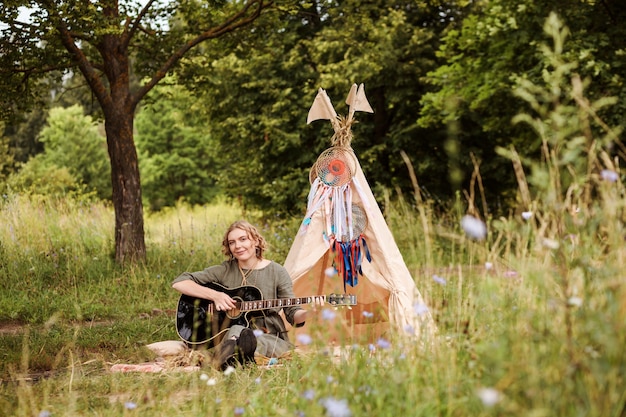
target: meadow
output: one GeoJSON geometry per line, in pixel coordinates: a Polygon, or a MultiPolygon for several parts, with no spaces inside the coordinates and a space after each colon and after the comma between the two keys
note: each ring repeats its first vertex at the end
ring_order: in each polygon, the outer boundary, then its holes
{"type": "Polygon", "coordinates": [[[583,83],[561,59],[561,42],[555,42],[554,52],[546,48],[545,86],[535,86],[522,79],[517,93],[528,101],[533,114],[520,114],[513,122],[526,124],[538,133],[539,155],[520,157],[513,146],[496,152],[511,161],[518,184],[517,208],[504,216],[491,215],[483,194],[478,160],[467,191],[445,209],[422,196],[414,176],[415,195],[404,196],[389,192],[378,196],[387,223],[439,330],[425,343],[394,330],[367,344],[346,346],[340,360],[326,353],[325,328],[310,328],[311,349],[273,366],[219,372],[206,365],[196,372],[112,373],[111,365],[154,361],[156,355],[145,346],[156,341],[175,340],[174,311],[178,296],[169,284],[182,271],[194,271],[221,261],[220,243],[224,229],[241,216],[259,225],[270,246],[267,257],[282,263],[286,256],[302,219],[267,219],[225,202],[199,207],[180,206],[144,216],[148,252],[145,264],[122,266],[113,262],[113,210],[105,204],[78,197],[55,198],[9,194],[0,196],[0,377],[0,414],[10,416],[330,416],[535,416],[626,417],[626,296],[625,193],[620,165],[626,149],[619,139],[620,132],[612,130],[597,116],[611,99],[589,102],[583,95],[583,83]],[[482,218],[487,229],[464,226],[462,219],[469,214],[482,218]]]}
{"type": "MultiPolygon", "coordinates": [[[[144,346],[153,342],[177,339],[172,313],[178,297],[169,284],[183,270],[197,270],[222,259],[219,249],[222,232],[231,221],[244,216],[240,208],[225,203],[193,208],[184,205],[146,217],[146,236],[149,252],[146,264],[123,267],[112,262],[113,212],[107,205],[74,199],[45,199],[15,195],[1,197],[0,252],[3,291],[0,296],[0,344],[1,360],[0,414],[10,416],[186,416],[210,415],[219,416],[486,416],[509,415],[546,416],[624,416],[626,412],[625,357],[626,289],[623,278],[624,252],[620,199],[611,200],[619,183],[605,187],[602,209],[576,226],[576,234],[550,235],[541,227],[553,213],[539,218],[519,215],[492,220],[486,240],[471,239],[454,216],[437,216],[431,206],[386,198],[385,216],[419,288],[437,322],[438,333],[428,348],[393,332],[367,346],[348,346],[350,353],[339,361],[324,353],[324,329],[311,330],[313,352],[282,361],[279,366],[243,368],[229,374],[205,366],[197,372],[110,373],[112,364],[152,362],[156,356],[144,346]]],[[[270,242],[269,258],[283,261],[301,219],[268,223],[248,212],[245,217],[258,222],[270,242]]]]}

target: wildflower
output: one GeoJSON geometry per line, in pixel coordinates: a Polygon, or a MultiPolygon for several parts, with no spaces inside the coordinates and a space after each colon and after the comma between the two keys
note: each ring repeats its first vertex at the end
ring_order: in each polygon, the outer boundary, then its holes
{"type": "Polygon", "coordinates": [[[382,349],[387,349],[391,347],[391,343],[387,340],[383,338],[379,338],[376,343],[376,345],[382,349]]]}
{"type": "Polygon", "coordinates": [[[509,278],[514,278],[518,275],[516,271],[510,270],[508,270],[503,273],[504,277],[509,278]]]}
{"type": "Polygon", "coordinates": [[[330,375],[325,379],[327,379],[327,383],[330,384],[334,381],[334,378],[330,375]]]}
{"type": "Polygon", "coordinates": [[[439,276],[435,274],[433,277],[432,277],[434,281],[443,286],[444,286],[448,283],[447,282],[444,278],[439,276]]]}
{"type": "Polygon", "coordinates": [[[477,240],[481,240],[485,238],[487,234],[487,229],[485,223],[478,219],[470,215],[465,215],[461,220],[461,225],[466,234],[470,237],[477,240]]]}
{"type": "Polygon", "coordinates": [[[334,267],[330,267],[325,269],[325,275],[328,277],[332,277],[336,275],[337,275],[337,271],[334,267]]]}
{"type": "Polygon", "coordinates": [[[235,416],[239,416],[244,414],[244,408],[242,407],[236,407],[234,410],[234,414],[235,416]]]}
{"type": "Polygon", "coordinates": [[[329,309],[323,309],[322,314],[322,318],[325,320],[329,321],[334,319],[336,315],[334,311],[329,309]]]}
{"type": "Polygon", "coordinates": [[[346,400],[344,399],[339,400],[332,397],[328,397],[321,400],[320,402],[326,410],[326,414],[331,417],[351,417],[352,413],[350,409],[346,400]]]}
{"type": "Polygon", "coordinates": [[[368,346],[368,349],[371,351],[369,352],[374,352],[376,350],[376,346],[375,345],[370,343],[368,346]]]}
{"type": "Polygon", "coordinates": [[[579,297],[573,296],[568,299],[568,305],[576,307],[581,307],[583,303],[583,300],[579,297]]]}
{"type": "Polygon", "coordinates": [[[554,250],[558,249],[560,245],[558,241],[554,240],[555,239],[544,238],[542,244],[546,247],[554,250]]]}
{"type": "Polygon", "coordinates": [[[418,301],[419,302],[414,303],[413,308],[415,316],[421,316],[425,314],[429,311],[427,306],[423,303],[418,301]]]}
{"type": "Polygon", "coordinates": [[[619,178],[619,174],[614,171],[605,169],[601,171],[601,176],[603,180],[610,182],[616,182],[619,178]]]}
{"type": "Polygon", "coordinates": [[[364,313],[362,313],[365,318],[371,318],[375,315],[371,312],[365,311],[362,312],[364,313]]]}
{"type": "Polygon", "coordinates": [[[228,376],[234,373],[235,372],[235,368],[233,366],[229,366],[224,370],[223,374],[226,376],[228,376]]]}
{"type": "Polygon", "coordinates": [[[313,400],[315,396],[315,391],[311,389],[308,389],[303,392],[302,397],[308,400],[313,400]]]}
{"type": "Polygon", "coordinates": [[[38,415],[38,417],[51,417],[51,412],[47,410],[42,410],[38,415]]]}
{"type": "Polygon", "coordinates": [[[217,384],[217,380],[215,378],[211,378],[206,380],[206,385],[209,386],[215,386],[217,384]]]}
{"type": "Polygon", "coordinates": [[[415,329],[412,325],[408,324],[404,326],[404,330],[407,334],[411,335],[415,335],[415,329]]]}
{"type": "Polygon", "coordinates": [[[259,337],[263,334],[265,333],[262,330],[258,329],[254,329],[253,332],[255,336],[256,337],[258,338],[259,337]]]}
{"type": "Polygon", "coordinates": [[[209,377],[206,373],[202,373],[200,376],[200,379],[203,381],[205,381],[209,379],[209,377]]]}
{"type": "Polygon", "coordinates": [[[489,262],[485,262],[485,269],[487,270],[491,270],[493,267],[493,263],[489,262]]]}
{"type": "Polygon", "coordinates": [[[534,214],[530,211],[525,211],[521,213],[522,218],[525,220],[529,220],[533,215],[534,214]]]}
{"type": "Polygon", "coordinates": [[[137,408],[137,404],[133,402],[126,402],[124,405],[126,409],[131,410],[135,409],[137,408]]]}
{"type": "Polygon", "coordinates": [[[501,399],[501,393],[497,390],[493,388],[482,388],[478,390],[477,394],[480,399],[484,405],[489,407],[493,406],[498,403],[501,399]]]}
{"type": "Polygon", "coordinates": [[[312,337],[307,334],[298,334],[296,338],[299,344],[304,345],[308,345],[312,343],[312,337]]]}
{"type": "Polygon", "coordinates": [[[258,376],[255,380],[255,382],[257,385],[261,383],[261,378],[259,377],[258,376]]]}

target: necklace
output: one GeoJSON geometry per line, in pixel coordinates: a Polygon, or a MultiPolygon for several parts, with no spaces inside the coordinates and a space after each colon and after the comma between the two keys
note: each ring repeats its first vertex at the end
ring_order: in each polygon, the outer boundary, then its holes
{"type": "Polygon", "coordinates": [[[259,262],[259,260],[257,257],[255,264],[249,269],[244,273],[243,269],[242,269],[240,264],[238,262],[238,267],[242,276],[242,284],[240,285],[247,285],[247,280],[255,269],[259,262]]]}

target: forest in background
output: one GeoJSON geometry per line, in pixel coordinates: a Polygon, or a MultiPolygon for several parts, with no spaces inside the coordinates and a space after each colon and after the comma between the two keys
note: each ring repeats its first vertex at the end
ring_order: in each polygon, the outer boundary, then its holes
{"type": "MultiPolygon", "coordinates": [[[[374,192],[381,197],[384,189],[407,195],[414,190],[403,151],[415,171],[421,194],[444,210],[460,200],[477,215],[487,217],[524,209],[509,152],[518,154],[522,163],[539,157],[543,145],[531,125],[513,122],[517,113],[534,112],[553,103],[525,101],[521,87],[527,84],[545,84],[548,67],[559,64],[545,61],[542,45],[550,41],[543,27],[551,11],[557,14],[569,33],[562,47],[562,58],[570,63],[566,70],[581,77],[586,97],[599,105],[594,109],[615,133],[609,137],[603,131],[604,145],[621,158],[624,152],[617,136],[624,126],[625,28],[620,23],[625,12],[616,1],[461,1],[395,1],[277,2],[251,26],[202,44],[191,50],[138,107],[134,124],[144,206],[156,211],[183,201],[193,204],[209,203],[225,197],[272,216],[300,215],[305,209],[310,167],[330,142],[331,124],[319,121],[307,126],[305,117],[319,87],[326,89],[339,115],[348,113],[344,101],[352,83],[363,83],[374,114],[358,113],[352,145],[374,192]]],[[[0,183],[5,190],[43,194],[73,193],[101,199],[111,199],[110,171],[100,107],[77,72],[64,72],[29,81],[19,96],[15,83],[2,92],[4,131],[1,139],[0,183]]],[[[191,26],[204,9],[194,2],[175,2],[191,26]]],[[[150,69],[152,57],[144,52],[131,57],[136,64],[150,69]]],[[[182,24],[180,14],[171,14],[168,23],[172,32],[182,24]]],[[[575,99],[565,94],[558,98],[565,107],[575,99]]],[[[603,125],[591,124],[600,133],[603,125]]],[[[138,72],[134,82],[142,81],[138,72]]]]}

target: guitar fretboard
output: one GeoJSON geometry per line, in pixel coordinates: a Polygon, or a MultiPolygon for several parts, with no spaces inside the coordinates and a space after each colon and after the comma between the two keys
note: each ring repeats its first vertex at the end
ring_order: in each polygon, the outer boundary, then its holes
{"type": "MultiPolygon", "coordinates": [[[[249,311],[266,309],[275,308],[279,308],[300,305],[309,304],[313,302],[315,297],[301,297],[299,298],[276,299],[266,300],[243,301],[237,303],[237,307],[242,311],[249,311]]],[[[323,295],[318,297],[326,299],[323,295]]]]}

